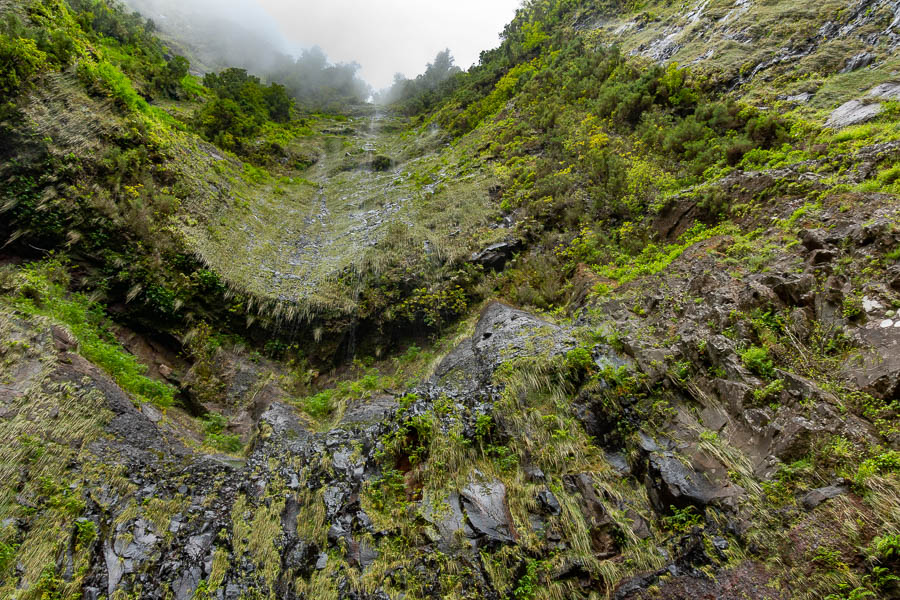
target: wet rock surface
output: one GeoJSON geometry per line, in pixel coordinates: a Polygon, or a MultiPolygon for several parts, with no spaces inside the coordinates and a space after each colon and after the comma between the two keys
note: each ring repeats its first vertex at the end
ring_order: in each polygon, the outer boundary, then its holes
{"type": "Polygon", "coordinates": [[[515,537],[515,530],[512,525],[506,500],[506,489],[502,482],[495,480],[484,481],[478,479],[482,476],[476,472],[473,480],[463,488],[460,494],[464,510],[472,529],[489,543],[500,543],[513,541],[515,537]]]}
{"type": "Polygon", "coordinates": [[[681,460],[668,453],[653,452],[650,456],[648,473],[652,483],[648,487],[651,501],[660,513],[672,506],[683,507],[690,505],[705,506],[714,502],[724,502],[741,494],[743,490],[732,485],[718,486],[709,481],[705,476],[684,465],[681,460]]]}
{"type": "Polygon", "coordinates": [[[517,241],[504,241],[489,246],[482,250],[471,255],[470,261],[475,264],[480,265],[488,269],[497,270],[502,270],[515,251],[521,248],[521,244],[517,241]]]}
{"type": "Polygon", "coordinates": [[[564,330],[523,311],[515,309],[499,302],[493,302],[484,309],[473,336],[458,346],[440,363],[435,372],[434,384],[441,386],[450,396],[479,395],[492,388],[491,377],[500,364],[520,356],[529,356],[542,353],[559,354],[575,346],[574,338],[564,330]]]}

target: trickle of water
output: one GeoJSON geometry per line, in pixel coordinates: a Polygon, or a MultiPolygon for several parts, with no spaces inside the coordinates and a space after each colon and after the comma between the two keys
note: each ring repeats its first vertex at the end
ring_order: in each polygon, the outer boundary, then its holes
{"type": "Polygon", "coordinates": [[[363,148],[366,153],[370,172],[375,170],[373,163],[375,156],[377,146],[373,138],[375,137],[378,123],[381,119],[382,115],[380,111],[376,109],[372,114],[369,121],[368,132],[368,136],[370,139],[364,144],[363,148]]]}

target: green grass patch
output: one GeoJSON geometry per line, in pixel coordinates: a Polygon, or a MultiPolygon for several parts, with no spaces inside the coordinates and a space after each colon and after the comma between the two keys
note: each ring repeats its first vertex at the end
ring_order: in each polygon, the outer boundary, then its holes
{"type": "Polygon", "coordinates": [[[130,80],[117,66],[101,60],[97,65],[88,68],[107,87],[112,97],[131,110],[147,114],[150,108],[146,100],[135,91],[130,80]]]}
{"type": "Polygon", "coordinates": [[[717,236],[736,233],[736,226],[730,223],[725,223],[711,228],[699,223],[682,235],[677,243],[660,246],[652,243],[645,246],[639,254],[635,256],[624,253],[620,254],[605,264],[595,265],[593,270],[602,277],[614,280],[620,284],[624,284],[637,278],[656,274],[664,270],[676,260],[687,250],[696,244],[717,236]]]}
{"type": "Polygon", "coordinates": [[[142,402],[150,402],[164,408],[172,405],[175,391],[173,386],[146,377],[147,367],[118,343],[108,327],[108,321],[101,305],[83,293],[68,293],[67,285],[69,280],[68,272],[61,260],[49,259],[42,262],[32,263],[21,268],[16,273],[16,293],[11,296],[11,303],[15,308],[28,315],[47,317],[67,327],[78,341],[78,352],[108,373],[118,385],[142,402]]]}

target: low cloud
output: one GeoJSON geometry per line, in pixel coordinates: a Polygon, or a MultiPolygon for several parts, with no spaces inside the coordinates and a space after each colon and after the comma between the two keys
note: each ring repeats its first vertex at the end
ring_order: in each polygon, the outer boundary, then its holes
{"type": "Polygon", "coordinates": [[[125,0],[126,4],[154,21],[178,50],[193,55],[196,70],[217,70],[227,66],[239,66],[263,75],[269,72],[282,53],[298,58],[303,52],[319,46],[332,62],[361,65],[358,74],[376,89],[388,87],[398,71],[411,79],[421,73],[440,51],[449,47],[458,65],[465,69],[478,61],[480,52],[497,46],[502,29],[512,18],[522,0],[334,0],[327,1],[262,0],[125,0]]]}

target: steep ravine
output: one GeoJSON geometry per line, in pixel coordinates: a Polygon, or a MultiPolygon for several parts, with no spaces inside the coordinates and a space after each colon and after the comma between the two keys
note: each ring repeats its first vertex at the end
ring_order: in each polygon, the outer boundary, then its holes
{"type": "MultiPolygon", "coordinates": [[[[0,21],[0,49],[42,47],[46,57],[0,107],[0,435],[0,598],[15,600],[363,600],[764,599],[853,600],[900,597],[900,120],[895,0],[693,0],[681,3],[567,0],[527,3],[479,66],[442,88],[388,107],[352,105],[345,115],[324,115],[293,105],[285,122],[263,121],[240,142],[202,132],[203,114],[219,93],[186,75],[171,94],[154,87],[170,60],[143,22],[105,4],[40,2],[0,2],[24,23],[0,21]]],[[[243,74],[243,86],[273,91],[243,74]]]]}
{"type": "MultiPolygon", "coordinates": [[[[778,568],[757,558],[768,543],[789,553],[808,544],[841,543],[843,529],[831,529],[835,514],[849,515],[865,529],[897,516],[897,496],[862,503],[849,482],[838,478],[800,495],[794,513],[770,507],[764,482],[772,475],[773,459],[788,462],[807,453],[823,434],[869,445],[878,442],[872,425],[840,413],[835,398],[808,379],[787,373],[778,411],[756,406],[752,392],[760,383],[736,358],[734,341],[702,331],[710,314],[752,310],[767,298],[788,303],[810,291],[809,305],[826,312],[834,296],[814,291],[815,277],[760,278],[730,289],[692,263],[683,286],[711,300],[682,310],[680,343],[662,350],[616,304],[600,311],[617,334],[615,344],[577,342],[583,327],[558,326],[497,302],[486,305],[472,331],[435,367],[429,381],[411,390],[375,390],[349,405],[338,422],[322,428],[301,415],[288,397],[262,393],[252,405],[252,441],[243,460],[186,449],[168,419],[147,405],[138,410],[108,377],[80,357],[66,330],[39,320],[4,315],[4,338],[29,341],[12,359],[14,385],[5,387],[0,431],[7,440],[39,435],[34,427],[70,432],[41,443],[71,447],[69,461],[55,467],[41,460],[30,443],[5,447],[5,465],[21,465],[20,477],[36,477],[50,467],[86,499],[81,522],[93,522],[91,538],[49,539],[39,530],[19,530],[18,586],[47,588],[32,557],[43,555],[63,561],[52,589],[65,590],[71,576],[87,597],[196,598],[388,598],[404,592],[426,597],[512,598],[533,577],[542,597],[573,597],[607,593],[619,598],[640,598],[651,588],[669,598],[703,594],[718,598],[795,597],[800,593],[778,568]],[[660,369],[681,355],[690,371],[709,369],[684,387],[684,376],[660,369]],[[662,413],[643,405],[666,398],[662,413]],[[788,537],[777,523],[795,521],[788,537]],[[584,374],[606,373],[599,381],[584,374]]],[[[889,380],[873,385],[896,390],[899,374],[890,351],[880,357],[889,380]]],[[[17,503],[47,502],[18,495],[17,503]]]]}

